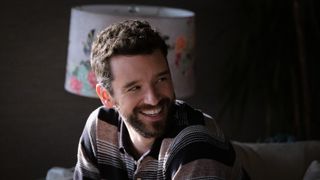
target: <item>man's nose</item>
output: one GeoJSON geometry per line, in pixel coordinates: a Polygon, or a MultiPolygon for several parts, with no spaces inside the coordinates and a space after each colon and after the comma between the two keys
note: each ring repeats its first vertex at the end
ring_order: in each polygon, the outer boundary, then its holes
{"type": "Polygon", "coordinates": [[[158,92],[154,87],[150,87],[146,92],[144,98],[144,103],[147,104],[154,106],[158,104],[160,100],[160,97],[158,92]]]}

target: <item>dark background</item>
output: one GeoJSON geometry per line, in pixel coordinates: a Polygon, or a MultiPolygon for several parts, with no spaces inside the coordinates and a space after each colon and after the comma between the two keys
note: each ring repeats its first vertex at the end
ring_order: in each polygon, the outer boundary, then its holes
{"type": "Polygon", "coordinates": [[[11,0],[1,5],[0,14],[1,31],[0,68],[0,140],[1,168],[0,179],[34,179],[45,177],[47,170],[54,166],[73,167],[76,161],[77,143],[88,114],[100,104],[98,100],[73,95],[64,91],[64,83],[71,7],[78,5],[102,3],[131,3],[168,6],[188,9],[196,12],[196,64],[195,68],[197,81],[196,93],[186,101],[215,117],[228,136],[234,140],[254,142],[281,135],[285,139],[290,136],[297,140],[319,139],[319,100],[318,65],[314,62],[319,59],[320,42],[319,27],[319,2],[310,0],[299,3],[299,11],[294,10],[294,0],[232,0],[227,1],[215,0],[151,0],[121,1],[57,0],[47,1],[41,0],[25,1],[11,0]],[[295,12],[299,15],[295,19],[295,12]]]}

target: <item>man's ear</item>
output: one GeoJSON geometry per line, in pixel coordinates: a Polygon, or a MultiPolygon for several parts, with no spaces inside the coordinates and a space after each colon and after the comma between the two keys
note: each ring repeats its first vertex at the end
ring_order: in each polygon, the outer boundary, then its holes
{"type": "Polygon", "coordinates": [[[100,99],[103,105],[108,108],[112,108],[114,104],[113,103],[112,98],[110,94],[107,89],[103,87],[102,84],[97,84],[96,87],[96,92],[100,99]]]}

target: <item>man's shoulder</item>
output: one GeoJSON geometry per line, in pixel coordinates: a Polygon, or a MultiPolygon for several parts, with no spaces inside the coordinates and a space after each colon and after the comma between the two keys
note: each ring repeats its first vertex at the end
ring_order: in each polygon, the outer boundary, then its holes
{"type": "Polygon", "coordinates": [[[199,124],[204,124],[204,118],[203,113],[199,110],[194,108],[185,102],[180,100],[176,100],[175,103],[175,107],[174,118],[176,119],[175,121],[178,126],[187,126],[199,124]]]}
{"type": "Polygon", "coordinates": [[[84,131],[87,136],[89,136],[94,139],[94,141],[98,144],[105,144],[105,143],[113,145],[117,145],[118,143],[118,133],[120,126],[120,122],[118,112],[113,109],[108,109],[104,107],[99,107],[92,112],[89,117],[86,124],[85,131],[84,131]]]}
{"type": "Polygon", "coordinates": [[[90,132],[94,132],[99,130],[102,127],[106,128],[107,127],[112,127],[117,128],[119,125],[119,116],[117,112],[113,109],[108,109],[102,106],[101,106],[92,111],[87,120],[85,127],[85,129],[89,130],[90,132]]]}
{"type": "Polygon", "coordinates": [[[118,123],[118,119],[119,115],[118,114],[115,110],[111,108],[111,109],[106,108],[102,106],[97,108],[94,111],[93,110],[89,116],[87,121],[93,123],[91,122],[98,121],[103,121],[112,124],[116,125],[118,123]]]}
{"type": "Polygon", "coordinates": [[[210,136],[214,137],[218,139],[224,140],[224,135],[218,124],[215,120],[214,118],[198,109],[194,108],[183,101],[177,100],[175,104],[176,108],[175,117],[177,126],[180,126],[187,129],[184,131],[187,131],[191,133],[195,127],[202,127],[203,129],[202,131],[207,130],[204,132],[208,132],[210,136]]]}
{"type": "Polygon", "coordinates": [[[229,165],[233,163],[234,159],[233,150],[228,139],[225,137],[223,132],[220,128],[216,121],[210,116],[198,110],[183,102],[177,102],[177,112],[178,120],[181,126],[180,130],[172,140],[170,146],[168,150],[174,157],[174,154],[188,154],[188,158],[193,159],[202,158],[215,159],[229,165]],[[231,159],[222,159],[229,156],[231,154],[231,159]],[[223,157],[221,160],[219,156],[223,157]],[[191,155],[190,152],[194,152],[191,155]]]}

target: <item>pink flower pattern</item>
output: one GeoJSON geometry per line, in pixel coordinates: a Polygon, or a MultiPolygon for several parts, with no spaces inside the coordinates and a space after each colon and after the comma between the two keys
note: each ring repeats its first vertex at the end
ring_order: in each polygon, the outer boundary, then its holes
{"type": "Polygon", "coordinates": [[[70,80],[70,85],[73,90],[77,93],[81,93],[80,92],[82,88],[82,84],[81,81],[80,81],[74,76],[72,76],[70,80]]]}
{"type": "Polygon", "coordinates": [[[89,83],[91,87],[91,88],[95,89],[97,82],[95,74],[93,71],[89,71],[87,77],[89,83]]]}

